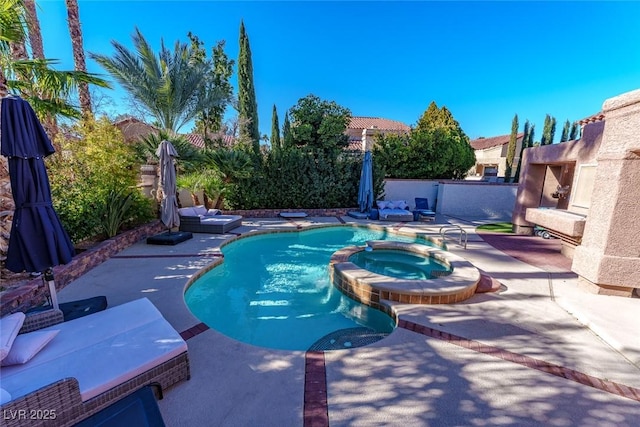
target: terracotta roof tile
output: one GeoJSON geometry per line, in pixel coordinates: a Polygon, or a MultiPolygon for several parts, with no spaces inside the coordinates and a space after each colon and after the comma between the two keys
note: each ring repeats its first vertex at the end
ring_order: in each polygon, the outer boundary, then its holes
{"type": "Polygon", "coordinates": [[[401,122],[382,118],[366,117],[352,117],[347,129],[366,129],[372,128],[384,131],[402,131],[409,132],[411,127],[401,122]]]}
{"type": "Polygon", "coordinates": [[[586,118],[579,120],[578,123],[580,125],[584,125],[595,122],[600,121],[605,119],[605,116],[603,112],[599,112],[595,114],[586,118]]]}
{"type": "MultiPolygon", "coordinates": [[[[188,142],[198,148],[205,148],[204,138],[199,134],[191,133],[184,135],[188,142]]],[[[221,135],[215,135],[214,138],[220,136],[222,137],[223,144],[229,147],[233,145],[236,141],[234,137],[230,135],[223,134],[221,135]]]]}
{"type": "MultiPolygon", "coordinates": [[[[504,145],[509,143],[510,138],[510,134],[506,134],[508,135],[504,135],[487,138],[481,138],[470,141],[470,145],[476,150],[481,150],[504,145]]],[[[521,141],[525,133],[517,133],[517,140],[521,141]]]]}

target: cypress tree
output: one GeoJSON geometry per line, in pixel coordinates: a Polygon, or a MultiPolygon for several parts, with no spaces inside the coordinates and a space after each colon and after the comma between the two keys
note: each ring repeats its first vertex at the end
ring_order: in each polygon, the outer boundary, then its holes
{"type": "Polygon", "coordinates": [[[259,145],[260,137],[258,126],[258,117],[252,66],[251,53],[248,36],[246,34],[243,21],[241,21],[240,30],[239,48],[238,69],[238,98],[239,124],[239,130],[240,138],[251,143],[255,153],[259,155],[260,149],[259,145]]]}
{"type": "Polygon", "coordinates": [[[291,131],[290,121],[289,119],[288,112],[285,112],[285,116],[283,126],[283,144],[282,144],[284,148],[291,148],[293,145],[293,141],[291,131]]]}
{"type": "Polygon", "coordinates": [[[529,139],[532,135],[532,132],[530,133],[529,121],[526,119],[523,132],[523,138],[519,158],[517,166],[515,175],[513,181],[514,183],[518,183],[521,169],[522,160],[524,152],[524,149],[529,147],[529,139]]]}
{"type": "Polygon", "coordinates": [[[516,113],[512,121],[511,133],[508,145],[507,152],[506,161],[505,178],[505,182],[511,182],[513,162],[515,155],[517,140],[517,136],[519,124],[517,115],[516,113]]]}
{"type": "Polygon", "coordinates": [[[569,139],[570,125],[571,127],[569,120],[567,119],[563,127],[562,133],[561,135],[560,142],[564,142],[568,140],[569,139]]]}
{"type": "Polygon", "coordinates": [[[545,118],[543,129],[543,133],[541,138],[540,145],[549,145],[553,143],[556,127],[556,119],[553,117],[547,114],[545,118]]]}
{"type": "Polygon", "coordinates": [[[280,149],[281,147],[280,133],[279,122],[275,103],[273,107],[272,118],[271,144],[273,149],[280,149]]]}
{"type": "Polygon", "coordinates": [[[547,114],[544,121],[542,134],[540,144],[542,146],[550,144],[549,140],[551,125],[551,119],[550,115],[547,114]]]}
{"type": "Polygon", "coordinates": [[[577,122],[574,122],[571,127],[569,138],[569,140],[575,140],[579,138],[579,128],[577,122]]]}

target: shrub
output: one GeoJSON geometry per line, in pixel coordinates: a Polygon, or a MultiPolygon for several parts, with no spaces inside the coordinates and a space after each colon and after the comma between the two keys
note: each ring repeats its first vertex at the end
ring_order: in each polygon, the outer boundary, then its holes
{"type": "Polygon", "coordinates": [[[139,164],[131,147],[125,144],[121,132],[104,118],[96,121],[90,120],[79,122],[65,132],[61,132],[58,142],[62,150],[47,160],[54,206],[72,240],[76,242],[95,237],[104,231],[105,219],[105,205],[113,188],[132,192],[130,209],[123,219],[122,225],[133,226],[146,222],[154,217],[151,201],[135,191],[138,177],[139,164]]]}
{"type": "MultiPolygon", "coordinates": [[[[363,155],[362,153],[343,152],[337,155],[315,150],[289,148],[271,151],[264,157],[259,171],[249,178],[239,180],[230,188],[227,197],[230,207],[238,209],[277,208],[281,209],[292,208],[327,208],[356,206],[363,155]]],[[[382,192],[382,174],[378,168],[374,173],[374,190],[378,197],[382,192]]]]}

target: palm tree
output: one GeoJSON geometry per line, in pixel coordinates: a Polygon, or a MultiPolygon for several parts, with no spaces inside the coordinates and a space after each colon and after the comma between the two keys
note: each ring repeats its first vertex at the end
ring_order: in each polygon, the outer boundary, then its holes
{"type": "Polygon", "coordinates": [[[80,83],[93,84],[102,87],[109,87],[108,83],[94,74],[80,71],[59,71],[52,68],[57,62],[53,60],[38,58],[30,60],[26,54],[25,42],[28,38],[27,25],[27,14],[23,0],[0,0],[0,96],[12,93],[20,96],[29,102],[39,116],[43,117],[48,114],[76,118],[81,117],[80,111],[68,100],[70,96],[77,88],[80,83]]]}
{"type": "Polygon", "coordinates": [[[135,50],[131,51],[116,41],[111,42],[117,52],[111,57],[90,52],[90,57],[96,61],[124,87],[132,98],[142,105],[149,114],[154,117],[163,129],[176,132],[185,124],[196,117],[203,109],[226,102],[217,91],[210,92],[210,96],[202,96],[202,87],[206,82],[211,69],[211,61],[201,61],[197,56],[198,52],[192,47],[177,41],[172,52],[162,42],[160,52],[156,55],[137,27],[132,37],[135,50]]]}
{"type": "Polygon", "coordinates": [[[24,0],[25,18],[28,30],[28,36],[33,59],[45,59],[40,24],[37,16],[35,0],[24,0]]]}
{"type": "MultiPolygon", "coordinates": [[[[75,70],[87,72],[84,52],[82,32],[79,17],[79,9],[77,0],[66,0],[69,30],[72,44],[75,70]]],[[[88,84],[84,83],[80,83],[78,89],[79,100],[83,116],[88,116],[92,114],[91,99],[88,84]]]]}
{"type": "Polygon", "coordinates": [[[254,170],[254,162],[251,156],[244,151],[231,149],[217,149],[215,150],[205,150],[203,154],[206,162],[212,166],[220,176],[222,180],[222,190],[219,196],[215,207],[221,209],[224,201],[224,194],[228,191],[230,186],[240,179],[245,179],[250,177],[254,170]]]}
{"type": "Polygon", "coordinates": [[[141,138],[134,146],[134,148],[140,161],[145,162],[153,162],[157,161],[156,151],[161,142],[164,140],[170,141],[178,153],[177,166],[180,171],[186,172],[195,170],[201,162],[202,156],[201,152],[182,136],[171,134],[161,129],[158,133],[151,133],[141,138]]]}

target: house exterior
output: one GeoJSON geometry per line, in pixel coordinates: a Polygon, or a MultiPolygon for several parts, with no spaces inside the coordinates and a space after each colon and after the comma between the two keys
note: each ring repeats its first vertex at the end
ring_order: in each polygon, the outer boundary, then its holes
{"type": "Polygon", "coordinates": [[[367,135],[371,136],[374,134],[395,134],[397,135],[408,134],[411,130],[410,126],[398,121],[383,118],[365,117],[356,116],[351,118],[350,122],[347,127],[346,133],[349,137],[349,149],[367,151],[371,149],[374,142],[374,138],[363,138],[363,132],[367,129],[367,135]]]}
{"type": "MultiPolygon", "coordinates": [[[[115,121],[114,124],[122,133],[126,143],[133,143],[150,134],[159,132],[157,128],[142,121],[134,117],[128,116],[115,121]]],[[[195,147],[200,148],[204,148],[205,146],[204,138],[200,134],[191,133],[182,135],[190,143],[195,147]]],[[[216,134],[213,138],[220,138],[224,146],[232,146],[236,141],[234,136],[222,134],[216,134]]]]}
{"type": "MultiPolygon", "coordinates": [[[[348,149],[366,151],[365,148],[370,150],[375,140],[374,136],[378,134],[408,134],[412,128],[401,122],[383,118],[365,117],[352,117],[348,125],[345,133],[349,136],[349,144],[348,149]],[[368,137],[363,138],[363,133],[366,128],[368,137]],[[362,143],[366,143],[367,147],[362,143]]],[[[125,117],[114,122],[114,125],[120,129],[124,136],[126,142],[130,143],[137,141],[141,138],[149,134],[158,132],[157,128],[133,117],[125,117]]],[[[183,135],[192,145],[198,148],[204,148],[205,144],[202,135],[193,133],[183,135]]],[[[234,145],[236,141],[235,137],[231,135],[220,134],[218,136],[222,139],[223,145],[230,147],[234,145]]]]}
{"type": "MultiPolygon", "coordinates": [[[[468,174],[468,179],[496,181],[500,178],[505,179],[507,151],[510,138],[510,134],[486,138],[481,138],[469,141],[475,151],[476,163],[470,170],[468,174]]],[[[513,163],[511,179],[515,175],[523,141],[524,133],[518,133],[517,137],[515,154],[513,163]]]]}

